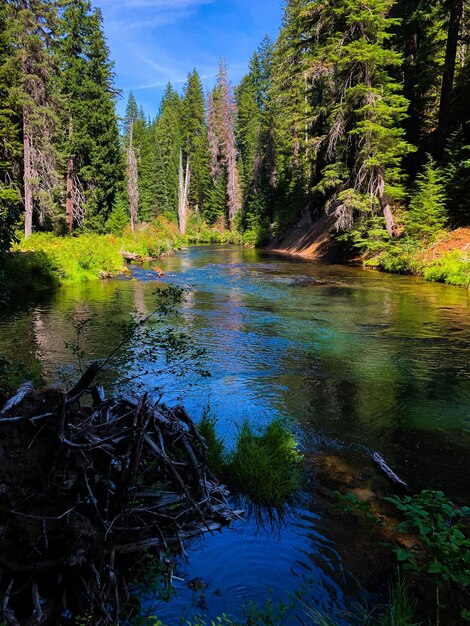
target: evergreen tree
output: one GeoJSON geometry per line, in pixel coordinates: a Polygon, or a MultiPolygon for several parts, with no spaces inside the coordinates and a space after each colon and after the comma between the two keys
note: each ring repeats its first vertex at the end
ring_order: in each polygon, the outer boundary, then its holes
{"type": "Polygon", "coordinates": [[[20,128],[20,118],[15,108],[15,104],[12,95],[11,89],[15,82],[14,78],[8,70],[7,61],[13,52],[12,43],[8,36],[6,24],[7,10],[3,4],[0,8],[0,252],[8,249],[13,238],[14,227],[19,217],[21,206],[20,184],[19,175],[22,150],[20,128]]]}
{"type": "Polygon", "coordinates": [[[205,99],[202,84],[195,68],[189,75],[184,91],[181,113],[182,142],[185,160],[189,158],[191,166],[190,204],[200,208],[204,206],[208,186],[210,178],[210,157],[208,147],[207,130],[205,110],[205,99]]]}
{"type": "Polygon", "coordinates": [[[109,57],[109,52],[102,29],[102,18],[100,10],[92,8],[88,0],[74,0],[64,11],[64,29],[61,48],[63,108],[62,123],[66,134],[63,149],[67,156],[73,159],[74,187],[79,191],[75,208],[77,223],[83,222],[86,227],[101,231],[112,209],[122,174],[122,163],[115,105],[117,92],[114,86],[113,64],[109,57]]]}
{"type": "Polygon", "coordinates": [[[59,0],[9,0],[5,5],[5,35],[10,43],[11,54],[6,58],[1,71],[12,78],[5,96],[13,112],[21,118],[23,149],[23,168],[22,193],[25,211],[25,234],[27,238],[32,232],[35,208],[42,224],[54,209],[54,197],[59,186],[58,167],[58,119],[57,114],[59,107],[56,80],[58,69],[54,53],[60,30],[59,10],[60,4],[59,0]]]}
{"type": "Polygon", "coordinates": [[[418,175],[416,182],[415,190],[410,202],[409,209],[406,215],[405,221],[406,233],[411,237],[425,243],[429,243],[445,225],[447,215],[445,206],[446,202],[445,191],[445,186],[443,181],[441,172],[438,171],[432,158],[428,157],[428,161],[422,173],[418,175]]]}
{"type": "Polygon", "coordinates": [[[132,134],[132,143],[137,163],[138,185],[138,217],[140,221],[148,222],[156,215],[156,194],[155,183],[156,179],[155,168],[155,151],[154,144],[152,140],[152,131],[151,127],[146,120],[144,111],[138,107],[136,100],[132,92],[130,92],[124,120],[124,142],[126,151],[132,134]]]}
{"type": "Polygon", "coordinates": [[[325,194],[329,212],[335,216],[337,229],[351,228],[356,217],[383,215],[387,232],[392,237],[396,232],[392,204],[404,198],[404,191],[401,164],[403,157],[410,152],[411,146],[406,142],[401,124],[406,116],[408,102],[400,92],[400,86],[392,75],[392,70],[402,64],[402,55],[386,48],[386,43],[390,37],[390,28],[397,23],[388,16],[394,0],[338,0],[332,3],[334,11],[334,31],[317,51],[319,61],[334,69],[334,103],[328,121],[328,131],[325,139],[327,164],[322,171],[322,178],[317,188],[325,194]]]}
{"type": "Polygon", "coordinates": [[[161,166],[157,171],[158,179],[156,185],[160,190],[165,189],[164,198],[165,204],[157,208],[171,218],[177,217],[178,199],[179,167],[180,151],[182,147],[181,114],[181,100],[178,94],[169,82],[163,96],[155,126],[155,141],[159,148],[157,159],[161,166]]]}

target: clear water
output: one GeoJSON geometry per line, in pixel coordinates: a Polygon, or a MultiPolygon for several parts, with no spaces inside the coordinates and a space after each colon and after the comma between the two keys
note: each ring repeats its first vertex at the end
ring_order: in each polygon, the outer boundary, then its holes
{"type": "MultiPolygon", "coordinates": [[[[126,318],[131,310],[151,311],[155,286],[168,283],[194,287],[178,323],[208,349],[207,368],[213,373],[210,379],[184,381],[163,378],[168,403],[182,396],[189,411],[197,418],[208,401],[219,420],[219,431],[229,443],[234,441],[238,422],[245,419],[260,427],[278,416],[292,420],[306,453],[320,448],[324,443],[377,449],[412,486],[442,488],[450,495],[469,496],[468,465],[470,446],[470,303],[468,290],[428,283],[416,278],[391,276],[340,266],[325,265],[236,247],[192,247],[158,261],[166,275],[160,280],[150,268],[134,268],[132,280],[112,280],[63,288],[35,303],[17,302],[0,320],[0,351],[22,360],[40,359],[46,378],[55,379],[58,366],[74,361],[64,344],[74,340],[73,322],[90,316],[93,320],[84,342],[90,359],[108,354],[117,340],[111,322],[126,318]]],[[[258,523],[254,515],[220,534],[192,543],[187,564],[182,561],[177,574],[186,581],[200,576],[208,586],[204,594],[191,592],[185,583],[176,583],[177,597],[168,605],[147,596],[145,604],[171,626],[183,615],[199,611],[213,617],[224,612],[239,614],[244,600],[263,602],[270,593],[275,601],[298,588],[304,579],[311,579],[308,604],[321,610],[341,609],[345,603],[342,566],[334,546],[328,539],[328,521],[320,518],[307,490],[300,505],[287,512],[284,520],[274,525],[258,523]],[[193,599],[201,607],[191,608],[193,599]]],[[[286,623],[299,623],[292,613],[286,623]]]]}

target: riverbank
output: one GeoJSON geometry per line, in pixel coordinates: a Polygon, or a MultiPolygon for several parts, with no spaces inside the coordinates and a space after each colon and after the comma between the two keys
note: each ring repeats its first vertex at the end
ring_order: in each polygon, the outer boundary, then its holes
{"type": "Polygon", "coordinates": [[[27,240],[21,240],[13,246],[12,250],[0,257],[0,301],[16,293],[28,293],[45,291],[60,285],[68,285],[105,278],[127,273],[127,260],[151,260],[169,254],[185,245],[193,244],[238,242],[237,235],[233,232],[209,227],[200,224],[186,235],[180,235],[176,224],[162,218],[151,224],[141,224],[134,233],[127,229],[120,235],[85,233],[70,237],[59,237],[49,233],[35,233],[27,240]]]}
{"type": "Polygon", "coordinates": [[[313,260],[322,260],[328,262],[361,264],[365,267],[393,273],[423,276],[425,280],[470,288],[470,228],[461,228],[441,231],[432,244],[424,245],[404,238],[389,242],[374,253],[362,254],[346,251],[339,246],[335,238],[334,221],[327,216],[323,216],[311,225],[301,222],[273,240],[267,248],[273,252],[298,256],[313,260]]]}

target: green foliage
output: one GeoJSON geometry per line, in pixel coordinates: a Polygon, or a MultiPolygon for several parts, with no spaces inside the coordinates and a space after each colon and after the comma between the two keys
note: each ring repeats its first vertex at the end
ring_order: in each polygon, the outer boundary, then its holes
{"type": "Polygon", "coordinates": [[[37,384],[41,378],[41,367],[39,363],[35,363],[33,367],[29,367],[22,363],[15,363],[0,353],[0,403],[1,403],[24,382],[30,381],[37,384]]]}
{"type": "Polygon", "coordinates": [[[244,422],[239,429],[236,448],[228,457],[227,462],[226,474],[229,478],[229,482],[249,496],[254,503],[278,506],[289,500],[301,484],[300,464],[302,457],[298,450],[294,434],[279,421],[273,421],[263,434],[256,434],[248,422],[244,422]]]}
{"type": "Polygon", "coordinates": [[[247,495],[254,503],[270,506],[280,506],[290,499],[302,484],[301,470],[300,466],[303,456],[299,453],[294,433],[278,420],[271,423],[262,434],[257,434],[248,422],[244,422],[239,428],[236,446],[233,451],[227,451],[223,441],[216,433],[217,419],[211,413],[209,407],[205,408],[199,428],[208,446],[208,465],[215,475],[231,487],[247,495]]]}
{"type": "Polygon", "coordinates": [[[1,271],[5,291],[4,295],[8,295],[16,293],[29,293],[38,292],[51,289],[55,287],[59,284],[59,277],[57,272],[57,268],[52,258],[43,250],[12,252],[0,256],[0,273],[1,271]]]}
{"type": "Polygon", "coordinates": [[[51,234],[37,233],[27,240],[19,243],[16,247],[23,252],[41,253],[42,257],[47,259],[47,263],[58,283],[67,284],[76,283],[100,278],[100,272],[118,272],[124,268],[123,258],[120,254],[120,241],[110,236],[102,236],[94,234],[82,235],[75,237],[56,237],[51,234]]]}
{"type": "Polygon", "coordinates": [[[357,496],[356,494],[352,493],[343,494],[338,491],[336,493],[340,507],[344,512],[366,517],[369,520],[379,525],[383,523],[372,511],[370,502],[361,500],[357,496]]]}
{"type": "Polygon", "coordinates": [[[217,436],[216,429],[217,418],[211,412],[209,403],[204,409],[200,423],[198,425],[198,430],[205,440],[208,448],[207,457],[207,462],[209,467],[216,477],[222,478],[225,470],[227,453],[222,439],[217,436]]]}
{"type": "Polygon", "coordinates": [[[393,504],[403,514],[404,520],[399,527],[405,532],[411,532],[417,535],[418,542],[410,548],[396,547],[395,552],[399,561],[404,563],[405,567],[412,570],[429,574],[435,577],[437,584],[454,583],[466,589],[470,586],[470,538],[465,534],[466,530],[463,520],[470,515],[470,507],[458,508],[439,491],[426,490],[414,496],[384,498],[393,504]]]}
{"type": "Polygon", "coordinates": [[[124,196],[124,194],[118,194],[109,217],[106,223],[106,230],[114,235],[118,236],[122,235],[123,231],[129,223],[130,219],[127,199],[124,196]]]}
{"type": "Polygon", "coordinates": [[[431,157],[428,157],[428,161],[424,168],[423,172],[419,174],[416,180],[415,190],[410,202],[409,209],[406,214],[405,219],[405,226],[407,235],[412,238],[419,241],[423,244],[432,242],[444,227],[446,220],[446,208],[445,185],[441,174],[437,169],[434,162],[431,157]]]}
{"type": "Polygon", "coordinates": [[[246,218],[245,229],[243,235],[243,241],[246,245],[253,246],[261,246],[268,243],[270,235],[270,226],[269,221],[265,216],[264,218],[258,215],[248,214],[246,218]]]}
{"type": "Polygon", "coordinates": [[[114,87],[114,64],[109,58],[109,52],[104,35],[100,10],[92,8],[89,0],[76,0],[65,8],[61,25],[63,31],[58,52],[61,69],[60,77],[60,89],[62,98],[61,119],[63,134],[62,153],[68,157],[73,157],[75,182],[84,195],[85,224],[88,229],[102,231],[113,206],[122,171],[119,135],[115,109],[116,91],[114,87]]]}
{"type": "MultiPolygon", "coordinates": [[[[366,606],[359,605],[355,611],[345,616],[349,623],[356,624],[363,626],[419,626],[421,622],[417,621],[417,600],[411,595],[407,585],[397,571],[397,578],[394,585],[390,587],[390,598],[388,603],[378,605],[371,609],[366,606]]],[[[315,626],[337,626],[337,622],[329,617],[321,614],[306,607],[305,612],[315,626]]]]}
{"type": "Polygon", "coordinates": [[[470,288],[470,255],[464,251],[454,251],[446,254],[440,258],[427,264],[423,269],[423,274],[426,280],[430,281],[443,282],[447,284],[470,288]]]}

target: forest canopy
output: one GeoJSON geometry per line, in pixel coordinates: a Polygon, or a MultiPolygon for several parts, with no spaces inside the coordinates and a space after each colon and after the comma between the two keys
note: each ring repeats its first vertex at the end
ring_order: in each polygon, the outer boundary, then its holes
{"type": "Polygon", "coordinates": [[[398,240],[430,244],[444,226],[466,226],[470,221],[470,128],[469,13],[465,0],[287,0],[277,42],[266,37],[254,52],[247,73],[236,87],[231,84],[225,63],[221,61],[214,87],[205,94],[197,69],[191,69],[181,93],[168,83],[155,118],[148,118],[131,92],[123,120],[117,117],[114,67],[103,31],[102,13],[86,0],[6,0],[0,8],[0,247],[6,250],[22,231],[27,239],[34,231],[119,233],[129,225],[133,229],[162,215],[186,231],[188,215],[196,215],[208,224],[241,232],[246,243],[258,245],[302,219],[306,225],[327,214],[343,244],[369,252],[386,251],[398,240]]]}

